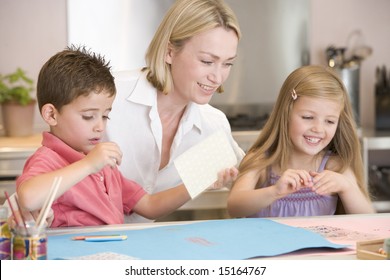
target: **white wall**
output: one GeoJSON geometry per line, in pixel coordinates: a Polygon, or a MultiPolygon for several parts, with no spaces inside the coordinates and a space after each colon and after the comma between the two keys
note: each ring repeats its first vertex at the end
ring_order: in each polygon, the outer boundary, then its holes
{"type": "MultiPolygon", "coordinates": [[[[0,0],[0,73],[4,74],[12,72],[19,66],[26,70],[28,75],[36,82],[41,66],[55,53],[65,48],[67,44],[66,33],[67,35],[66,18],[66,0],[0,0]]],[[[35,130],[41,130],[47,128],[41,119],[37,109],[36,111],[35,118],[35,130]]],[[[2,123],[0,113],[0,124],[2,123]]],[[[2,131],[0,128],[0,135],[2,131]]]]}
{"type": "Polygon", "coordinates": [[[68,44],[85,45],[109,59],[113,71],[122,70],[135,69],[145,66],[145,52],[155,32],[165,13],[175,0],[97,0],[68,0],[68,44]],[[94,6],[93,12],[86,15],[86,11],[89,11],[91,6],[94,6]]]}
{"type": "MultiPolygon", "coordinates": [[[[390,33],[388,29],[390,25],[390,0],[311,0],[311,13],[312,13],[310,34],[311,54],[311,64],[326,64],[324,50],[331,44],[338,46],[346,45],[349,34],[355,30],[361,31],[367,44],[373,48],[373,55],[363,62],[361,70],[361,108],[362,126],[369,127],[374,127],[374,94],[375,72],[376,66],[383,65],[390,67],[390,33]]],[[[9,73],[19,66],[24,68],[32,78],[36,81],[40,68],[48,58],[65,47],[67,43],[66,10],[66,0],[0,0],[0,73],[9,73]]],[[[41,130],[44,126],[37,112],[35,120],[37,129],[41,130]]]]}

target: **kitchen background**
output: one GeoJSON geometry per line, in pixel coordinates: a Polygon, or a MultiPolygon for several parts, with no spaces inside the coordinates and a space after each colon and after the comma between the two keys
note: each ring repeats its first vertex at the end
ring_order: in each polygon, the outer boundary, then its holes
{"type": "MultiPolygon", "coordinates": [[[[374,95],[375,71],[377,66],[390,65],[390,34],[387,30],[390,25],[390,19],[388,12],[390,8],[390,0],[310,0],[300,1],[263,0],[259,1],[241,0],[227,0],[238,13],[244,33],[242,44],[248,50],[252,47],[256,53],[256,46],[263,46],[256,54],[249,57],[243,52],[240,59],[233,69],[237,72],[244,63],[255,61],[260,70],[240,74],[245,80],[239,95],[259,92],[254,101],[271,102],[275,100],[282,81],[291,70],[302,59],[313,64],[327,64],[325,50],[330,44],[338,47],[347,46],[349,36],[357,30],[362,36],[361,41],[373,48],[373,54],[362,62],[360,76],[360,91],[361,123],[362,127],[375,127],[375,99],[374,95]],[[252,5],[261,5],[265,8],[272,2],[276,3],[260,16],[253,14],[258,9],[252,5]],[[291,55],[295,50],[304,47],[307,41],[308,57],[291,55]],[[271,30],[265,40],[256,35],[265,30],[271,30]],[[275,12],[282,5],[289,5],[283,14],[275,12]],[[262,78],[266,72],[276,75],[271,79],[262,78]],[[303,11],[307,8],[307,15],[297,16],[299,10],[303,11]],[[253,26],[248,25],[256,19],[259,25],[253,26]],[[252,84],[256,81],[262,81],[258,84],[252,84]],[[285,39],[280,41],[279,35],[285,39]],[[251,32],[245,32],[249,27],[251,32]],[[307,25],[307,29],[300,25],[307,25]],[[285,56],[281,57],[282,52],[285,56]]],[[[117,0],[113,1],[107,0],[94,1],[97,7],[109,3],[116,2],[120,4],[121,13],[127,15],[114,29],[107,31],[113,20],[109,15],[114,11],[107,10],[102,16],[97,8],[90,8],[92,1],[75,1],[69,0],[69,4],[83,2],[89,8],[83,13],[85,25],[72,26],[71,21],[68,27],[67,0],[0,0],[0,73],[9,73],[21,65],[31,77],[36,78],[43,63],[52,55],[65,47],[68,42],[68,32],[77,29],[81,30],[91,22],[97,26],[94,31],[108,42],[117,38],[123,38],[123,27],[133,19],[137,21],[137,25],[129,28],[133,35],[131,42],[115,41],[115,50],[109,53],[111,59],[118,69],[130,65],[139,65],[143,58],[143,49],[154,31],[143,32],[147,25],[156,26],[162,16],[160,10],[166,10],[172,0],[117,0]],[[128,59],[128,54],[134,54],[135,60],[128,59]],[[128,61],[126,65],[121,65],[118,61],[128,61]],[[128,11],[124,13],[126,6],[128,11]],[[157,8],[155,2],[159,3],[157,8]]],[[[235,102],[237,96],[227,94],[214,99],[213,103],[235,102]]],[[[45,127],[37,111],[35,121],[36,130],[41,130],[45,127]]],[[[229,87],[233,89],[237,86],[236,72],[231,74],[229,87]]]]}
{"type": "MultiPolygon", "coordinates": [[[[277,96],[281,84],[292,70],[304,64],[328,64],[326,49],[332,45],[338,48],[342,47],[369,46],[374,51],[360,64],[359,97],[360,124],[364,128],[375,129],[375,98],[376,70],[378,66],[390,66],[390,33],[387,29],[390,25],[390,0],[226,0],[237,13],[244,36],[239,46],[239,56],[226,83],[224,94],[213,97],[212,104],[225,111],[232,123],[236,122],[242,127],[235,127],[234,130],[248,130],[247,123],[235,117],[243,115],[256,123],[249,129],[258,131],[277,96]]],[[[144,52],[163,15],[174,0],[0,0],[0,73],[11,73],[19,66],[26,70],[28,75],[36,81],[40,68],[47,59],[70,43],[85,44],[110,58],[114,70],[131,69],[143,66],[144,52]]],[[[378,163],[390,166],[390,143],[386,143],[387,151],[370,151],[370,158],[379,159],[378,163]]],[[[36,109],[33,129],[37,132],[47,129],[36,109]]],[[[251,144],[242,137],[244,148],[251,144]]],[[[0,137],[2,134],[2,120],[0,115],[0,137]]],[[[237,132],[236,139],[244,135],[237,132]]]]}

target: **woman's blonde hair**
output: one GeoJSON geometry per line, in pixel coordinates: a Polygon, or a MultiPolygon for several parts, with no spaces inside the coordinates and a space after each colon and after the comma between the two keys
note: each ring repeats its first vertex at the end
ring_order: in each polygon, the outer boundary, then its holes
{"type": "Polygon", "coordinates": [[[339,157],[340,163],[337,172],[342,172],[350,167],[356,177],[358,185],[364,194],[368,196],[367,188],[365,186],[363,172],[363,165],[360,142],[357,133],[357,126],[353,116],[353,110],[346,90],[342,82],[336,73],[332,69],[321,66],[311,65],[299,68],[292,72],[287,78],[283,84],[273,110],[259,136],[241,163],[239,168],[241,176],[251,170],[258,170],[259,174],[266,174],[268,167],[276,163],[281,170],[285,170],[292,148],[292,143],[289,136],[289,123],[290,115],[294,102],[294,93],[298,97],[304,96],[315,97],[324,99],[333,100],[342,104],[342,108],[337,129],[333,138],[327,148],[339,157]]]}
{"type": "MultiPolygon", "coordinates": [[[[223,0],[177,0],[167,13],[158,28],[148,48],[146,55],[146,67],[142,70],[147,71],[147,80],[158,90],[166,94],[172,89],[173,81],[171,74],[170,65],[165,62],[168,46],[174,47],[177,52],[181,49],[186,41],[199,33],[219,27],[234,30],[240,40],[241,34],[237,18],[229,6],[224,3],[223,0]]],[[[216,92],[221,92],[224,90],[220,87],[216,92]]]]}

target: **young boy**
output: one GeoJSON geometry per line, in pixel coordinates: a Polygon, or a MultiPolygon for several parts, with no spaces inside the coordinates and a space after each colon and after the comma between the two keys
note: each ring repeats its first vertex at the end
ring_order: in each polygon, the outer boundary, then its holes
{"type": "Polygon", "coordinates": [[[36,211],[42,208],[55,177],[63,177],[52,207],[55,217],[50,227],[86,226],[123,223],[125,214],[136,213],[151,219],[165,215],[178,208],[191,198],[183,185],[154,194],[147,194],[140,185],[123,177],[116,167],[121,164],[122,153],[114,142],[101,142],[116,91],[109,65],[102,57],[87,50],[83,47],[70,47],[50,58],[43,66],[38,77],[37,92],[38,105],[43,119],[50,127],[50,132],[43,132],[42,146],[27,160],[22,174],[17,180],[17,193],[22,209],[29,211],[36,211]]]}

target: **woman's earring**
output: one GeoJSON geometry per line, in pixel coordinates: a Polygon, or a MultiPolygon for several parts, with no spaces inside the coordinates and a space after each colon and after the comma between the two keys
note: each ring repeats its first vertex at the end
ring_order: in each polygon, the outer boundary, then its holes
{"type": "Polygon", "coordinates": [[[291,93],[291,95],[294,101],[295,99],[296,101],[297,97],[298,97],[296,92],[294,88],[291,93]]]}

